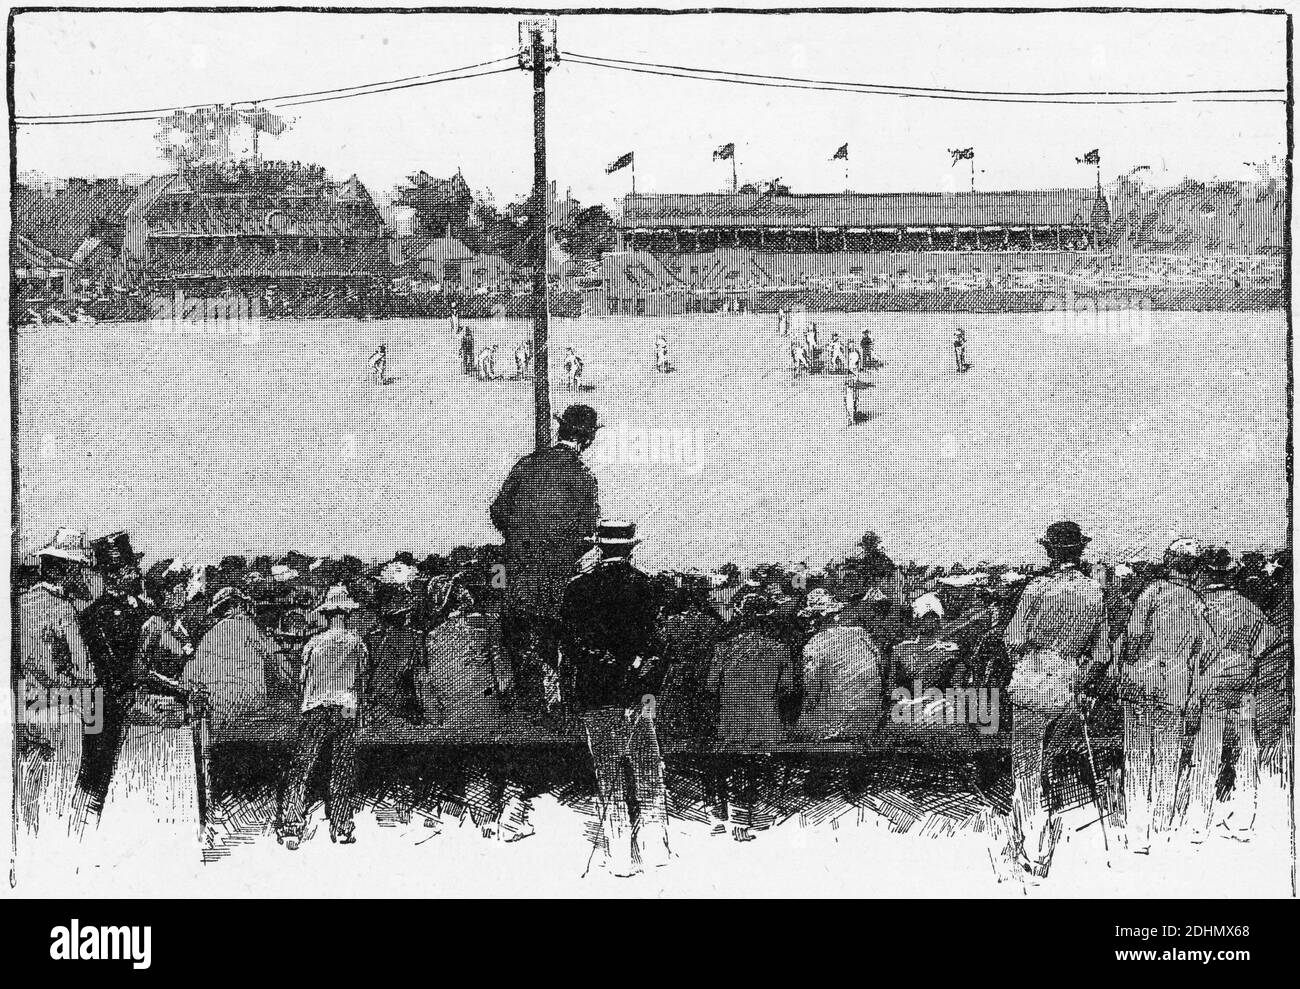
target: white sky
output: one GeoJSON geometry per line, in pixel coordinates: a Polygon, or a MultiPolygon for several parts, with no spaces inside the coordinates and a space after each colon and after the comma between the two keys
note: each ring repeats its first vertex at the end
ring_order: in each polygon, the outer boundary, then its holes
{"type": "MultiPolygon", "coordinates": [[[[945,148],[975,145],[981,189],[1090,185],[1094,172],[1073,159],[1094,147],[1102,148],[1104,180],[1141,163],[1170,178],[1251,178],[1243,163],[1286,153],[1284,104],[1188,104],[1129,107],[1000,105],[766,89],[625,73],[567,63],[552,72],[548,81],[550,175],[584,202],[611,202],[627,190],[628,172],[605,176],[602,166],[626,150],[636,151],[638,191],[707,191],[730,183],[730,168],[709,156],[717,144],[736,141],[741,181],[781,177],[798,193],[843,189],[843,165],[828,158],[842,142],[850,142],[850,187],[868,192],[966,188],[967,165],[952,168],[945,148]]],[[[1006,90],[1066,90],[1285,87],[1285,22],[1281,16],[1137,14],[910,14],[641,16],[567,15],[559,19],[560,47],[569,51],[656,62],[839,80],[1006,90]]],[[[508,55],[517,44],[517,17],[510,15],[83,13],[21,14],[16,21],[15,101],[18,114],[112,111],[250,99],[409,76],[508,55]]],[[[524,73],[517,73],[295,108],[299,120],[284,137],[263,137],[264,155],[321,163],[339,178],[355,172],[377,194],[417,168],[445,176],[460,166],[471,186],[507,201],[525,192],[532,181],[531,88],[524,73]]],[[[162,172],[148,122],[18,128],[18,167],[60,176],[162,172]]]]}

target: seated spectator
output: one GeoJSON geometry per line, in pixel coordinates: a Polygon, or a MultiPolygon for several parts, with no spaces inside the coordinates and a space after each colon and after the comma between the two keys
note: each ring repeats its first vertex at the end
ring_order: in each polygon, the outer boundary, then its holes
{"type": "Polygon", "coordinates": [[[265,708],[268,701],[268,679],[287,681],[290,675],[288,670],[271,669],[272,651],[270,643],[253,618],[251,598],[233,587],[224,587],[216,593],[209,608],[209,617],[214,622],[199,642],[192,659],[185,667],[183,681],[188,688],[205,690],[209,699],[213,731],[219,732],[224,726],[265,708]]]}
{"type": "Polygon", "coordinates": [[[688,577],[670,598],[659,623],[659,634],[668,671],[660,694],[657,718],[662,739],[694,748],[703,746],[716,732],[717,714],[715,700],[705,690],[721,624],[708,600],[708,579],[692,580],[688,577]]]}
{"type": "Polygon", "coordinates": [[[366,641],[370,659],[366,697],[371,708],[378,713],[409,720],[418,720],[422,711],[416,701],[414,681],[415,671],[424,665],[424,637],[421,631],[413,627],[412,618],[419,601],[408,585],[384,585],[377,596],[377,604],[381,623],[379,629],[369,634],[366,641]]]}
{"type": "Polygon", "coordinates": [[[502,696],[510,681],[498,675],[488,618],[475,610],[472,598],[464,599],[465,588],[455,598],[463,603],[453,610],[444,621],[428,633],[425,644],[425,664],[413,676],[417,702],[424,720],[445,732],[461,737],[497,736],[510,722],[502,706],[502,696]]]}
{"type": "Polygon", "coordinates": [[[717,697],[719,716],[718,744],[724,748],[761,749],[780,742],[787,733],[781,718],[781,707],[796,689],[789,645],[781,633],[773,603],[761,592],[753,591],[742,597],[734,621],[737,631],[719,641],[705,688],[717,697]]]}
{"type": "Polygon", "coordinates": [[[927,593],[914,600],[912,635],[901,640],[893,649],[891,667],[891,684],[913,690],[917,684],[922,691],[932,688],[944,689],[951,684],[960,656],[959,645],[945,637],[941,630],[944,608],[937,594],[927,593]]]}
{"type": "Polygon", "coordinates": [[[836,624],[836,619],[844,607],[823,591],[815,590],[809,596],[805,611],[815,631],[803,649],[802,677],[803,695],[802,709],[791,731],[793,736],[802,740],[824,740],[845,736],[860,736],[875,729],[879,724],[883,707],[882,676],[884,672],[884,653],[865,630],[857,626],[836,624]]]}

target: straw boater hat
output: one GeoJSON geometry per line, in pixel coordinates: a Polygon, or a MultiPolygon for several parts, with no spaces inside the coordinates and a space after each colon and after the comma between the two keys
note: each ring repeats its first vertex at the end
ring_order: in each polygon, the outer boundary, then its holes
{"type": "Polygon", "coordinates": [[[316,613],[322,615],[338,612],[349,612],[359,609],[360,605],[352,599],[346,587],[340,584],[330,587],[323,601],[316,609],[316,613]]]}
{"type": "Polygon", "coordinates": [[[1192,538],[1180,538],[1173,541],[1165,551],[1165,560],[1186,563],[1201,562],[1205,554],[1205,548],[1201,542],[1192,538]]]}
{"type": "Polygon", "coordinates": [[[628,522],[601,520],[594,535],[586,537],[586,541],[598,546],[631,548],[642,541],[636,537],[636,524],[628,522]]]}
{"type": "Polygon", "coordinates": [[[88,566],[92,565],[93,561],[88,551],[84,529],[60,528],[56,532],[51,542],[38,551],[38,556],[66,560],[88,566]]]}

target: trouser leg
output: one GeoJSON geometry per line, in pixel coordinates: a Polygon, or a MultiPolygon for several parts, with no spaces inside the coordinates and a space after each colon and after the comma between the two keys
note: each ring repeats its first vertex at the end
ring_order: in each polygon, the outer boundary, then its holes
{"type": "Polygon", "coordinates": [[[1225,807],[1225,823],[1230,831],[1238,833],[1253,831],[1259,790],[1261,754],[1255,729],[1255,701],[1253,696],[1247,696],[1240,705],[1229,712],[1229,728],[1235,728],[1237,739],[1237,751],[1234,784],[1225,807]]]}
{"type": "Polygon", "coordinates": [[[282,820],[285,830],[290,833],[301,834],[305,822],[306,792],[310,776],[329,732],[329,722],[328,711],[318,706],[302,714],[294,749],[285,783],[282,813],[282,820]]]}
{"type": "Polygon", "coordinates": [[[596,808],[600,819],[602,850],[611,871],[620,876],[632,873],[632,832],[630,815],[626,797],[625,762],[628,749],[628,725],[626,712],[617,708],[606,708],[583,714],[596,781],[596,808]]]}
{"type": "Polygon", "coordinates": [[[668,820],[663,761],[653,718],[643,717],[631,727],[628,750],[637,815],[633,825],[633,838],[640,860],[647,865],[663,865],[669,856],[668,837],[668,820]]]}
{"type": "Polygon", "coordinates": [[[49,758],[44,767],[43,784],[39,791],[40,814],[43,827],[55,826],[54,821],[61,822],[56,826],[75,834],[79,829],[76,812],[78,788],[84,745],[84,735],[81,723],[75,720],[42,726],[42,733],[46,739],[49,758]]]}
{"type": "Polygon", "coordinates": [[[1015,711],[1012,736],[1012,770],[1014,783],[1012,824],[1017,850],[1025,864],[1042,874],[1048,868],[1059,832],[1059,823],[1051,813],[1044,786],[1044,742],[1053,717],[1030,709],[1017,707],[1015,711]]]}
{"type": "Polygon", "coordinates": [[[1194,834],[1206,835],[1212,827],[1215,808],[1217,783],[1221,767],[1225,736],[1229,716],[1225,706],[1212,702],[1206,704],[1201,711],[1200,724],[1192,744],[1191,761],[1186,774],[1187,805],[1185,823],[1194,834]]]}
{"type": "Polygon", "coordinates": [[[1123,773],[1123,787],[1127,835],[1131,845],[1137,848],[1149,846],[1151,835],[1152,811],[1152,724],[1147,710],[1138,704],[1125,702],[1123,706],[1124,734],[1123,773]]]}
{"type": "Polygon", "coordinates": [[[353,830],[358,769],[357,748],[357,723],[355,717],[344,717],[340,710],[334,708],[331,712],[331,753],[328,815],[331,826],[338,834],[347,834],[353,830]]]}
{"type": "Polygon", "coordinates": [[[1174,826],[1184,739],[1184,720],[1181,714],[1164,708],[1155,708],[1152,712],[1151,828],[1152,834],[1169,832],[1174,826]]]}

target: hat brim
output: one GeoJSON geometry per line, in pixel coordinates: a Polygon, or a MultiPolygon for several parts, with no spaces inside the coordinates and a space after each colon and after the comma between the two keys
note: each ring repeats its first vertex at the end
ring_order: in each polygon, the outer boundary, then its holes
{"type": "Polygon", "coordinates": [[[1040,538],[1038,541],[1041,545],[1062,548],[1083,547],[1092,541],[1090,537],[1084,536],[1080,536],[1078,540],[1072,539],[1064,540],[1058,539],[1040,538]]]}
{"type": "Polygon", "coordinates": [[[613,546],[634,546],[641,543],[643,539],[637,538],[604,538],[596,536],[588,536],[583,539],[588,543],[598,546],[602,545],[613,546]]]}
{"type": "Polygon", "coordinates": [[[320,606],[314,610],[318,614],[326,614],[334,612],[349,612],[359,610],[361,606],[355,602],[338,602],[320,606]]]}
{"type": "Polygon", "coordinates": [[[87,553],[53,547],[49,547],[38,550],[37,557],[48,557],[61,559],[87,566],[93,566],[94,561],[87,553]]]}

